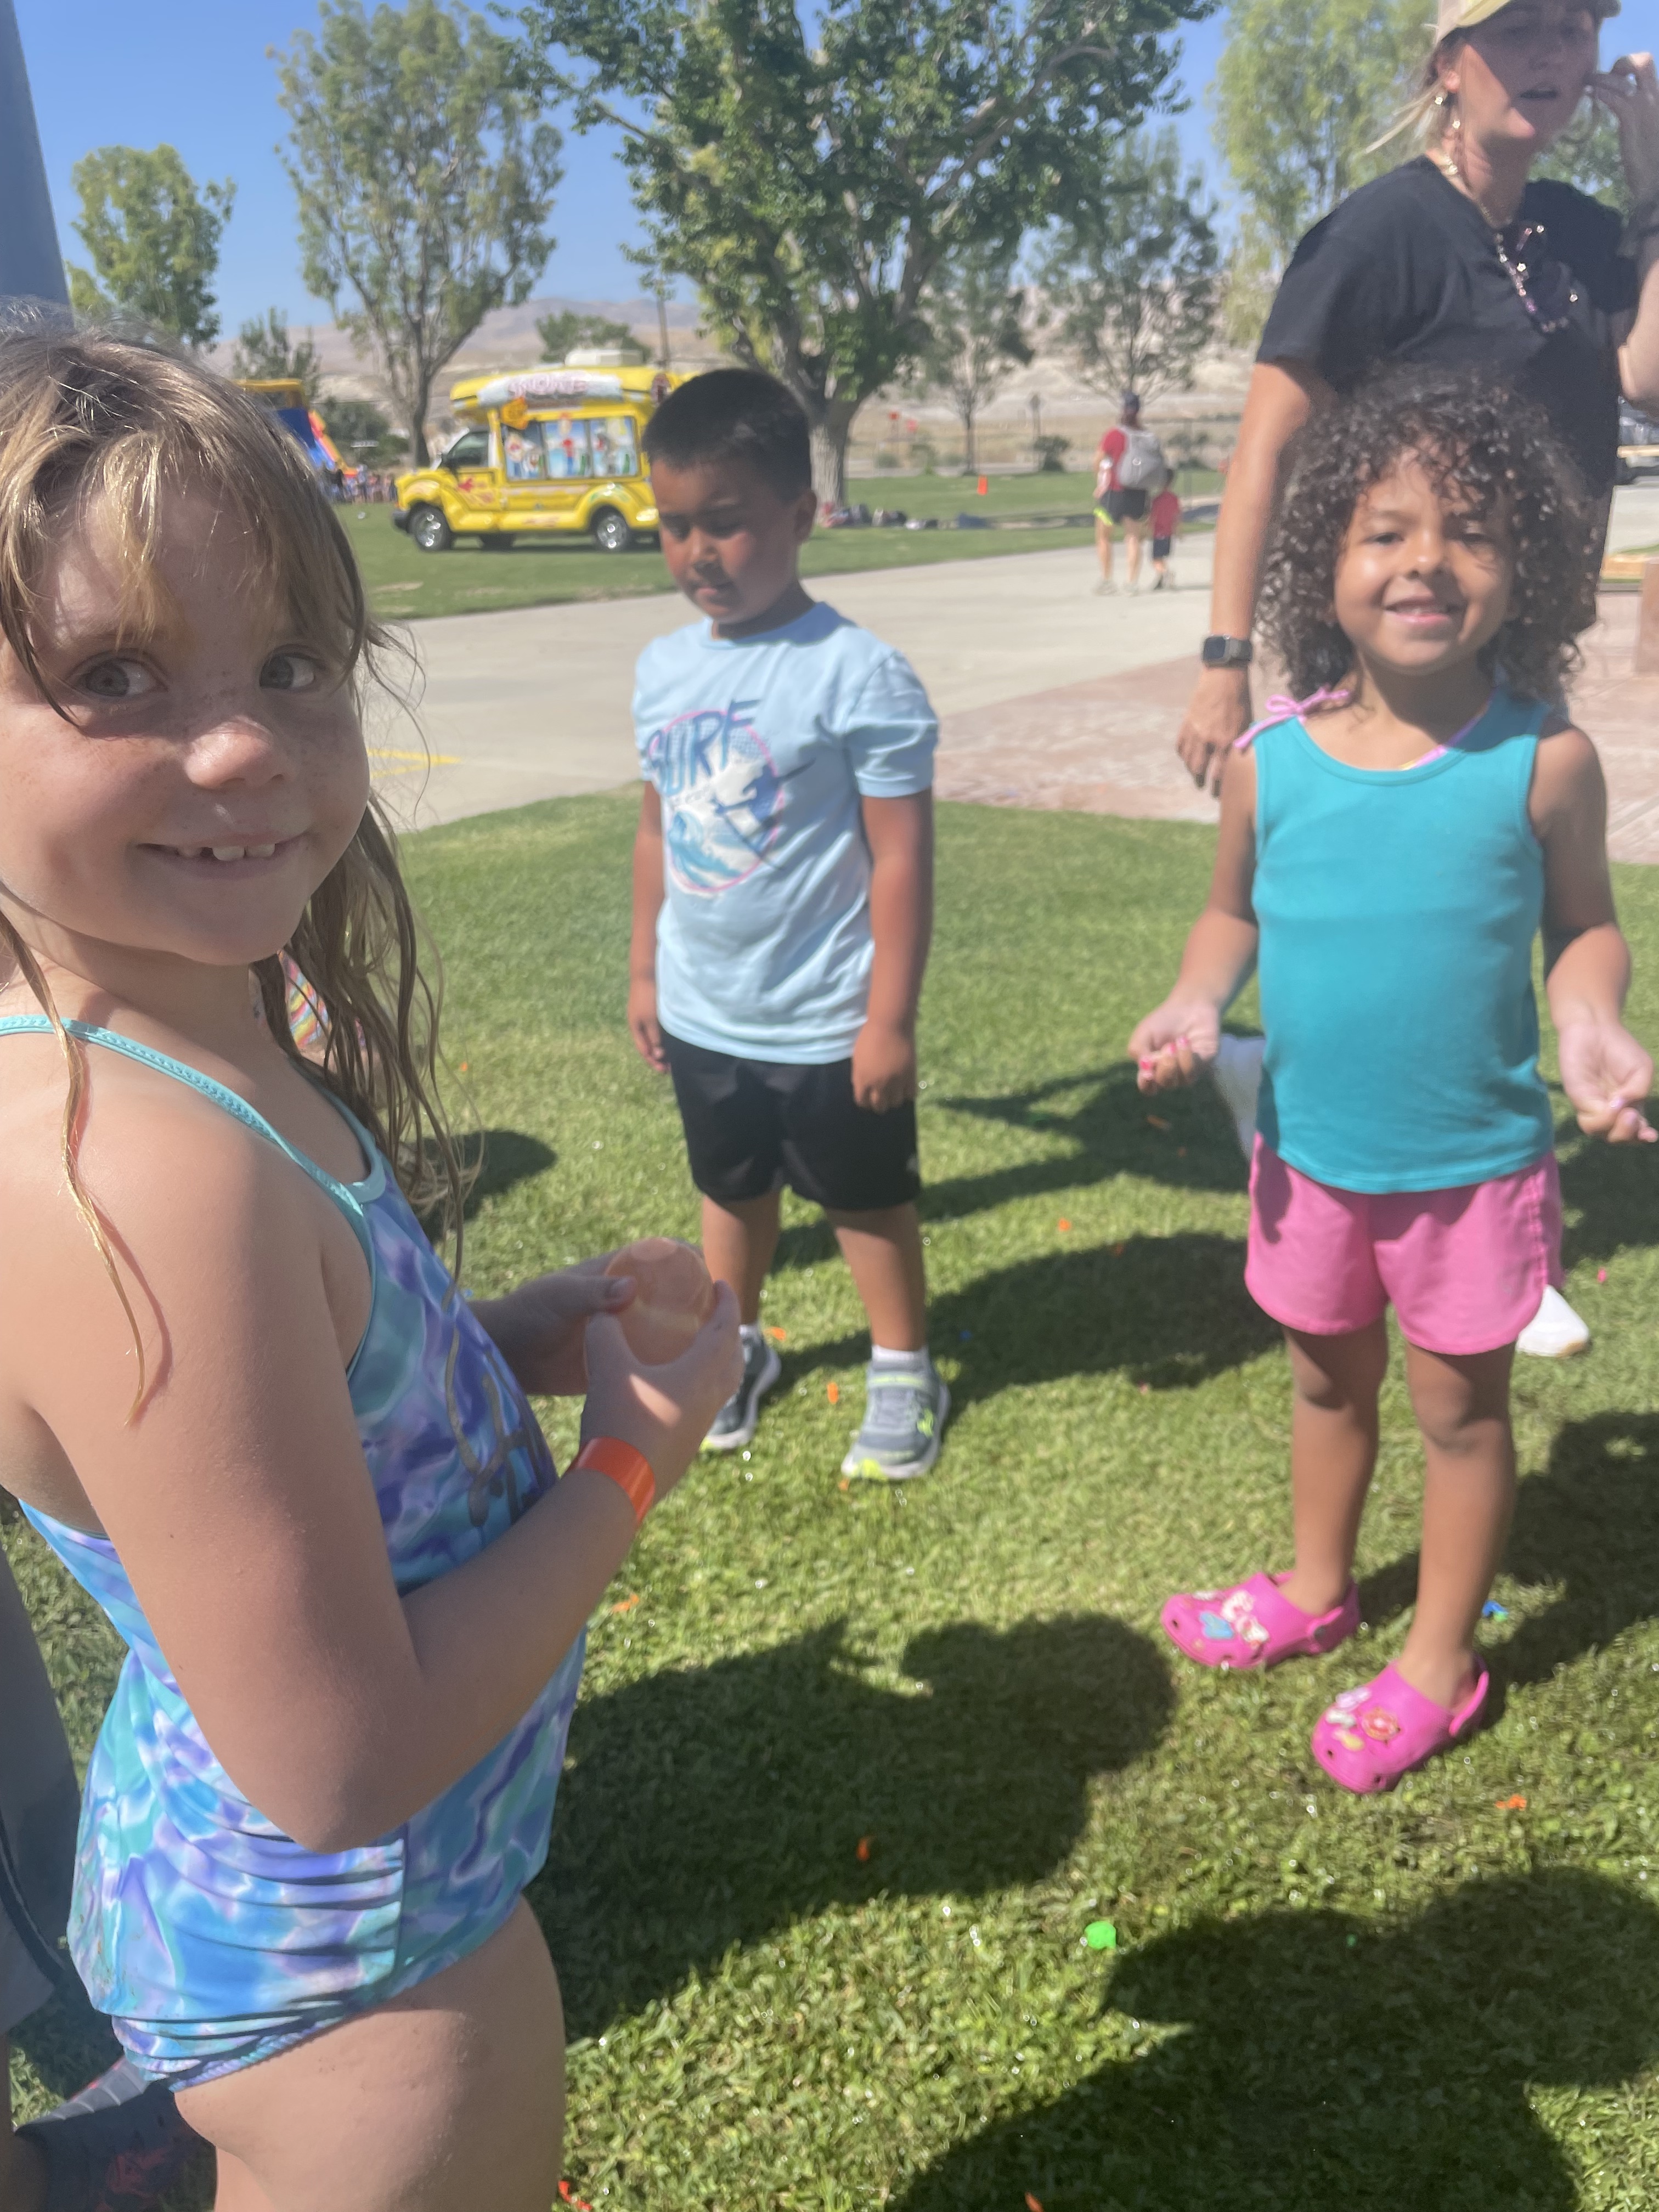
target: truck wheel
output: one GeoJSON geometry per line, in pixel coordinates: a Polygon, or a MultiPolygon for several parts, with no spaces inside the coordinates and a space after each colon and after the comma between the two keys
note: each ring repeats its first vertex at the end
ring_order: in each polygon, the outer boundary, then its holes
{"type": "Polygon", "coordinates": [[[634,532],[624,516],[614,509],[602,509],[594,517],[592,523],[592,534],[599,549],[608,553],[619,553],[629,550],[634,543],[634,532]]]}
{"type": "Polygon", "coordinates": [[[513,533],[490,532],[481,534],[479,542],[483,550],[506,550],[511,549],[516,541],[513,533]]]}
{"type": "Polygon", "coordinates": [[[410,536],[418,548],[426,552],[434,552],[448,550],[453,544],[453,532],[441,510],[430,505],[421,505],[414,510],[410,520],[410,536]]]}

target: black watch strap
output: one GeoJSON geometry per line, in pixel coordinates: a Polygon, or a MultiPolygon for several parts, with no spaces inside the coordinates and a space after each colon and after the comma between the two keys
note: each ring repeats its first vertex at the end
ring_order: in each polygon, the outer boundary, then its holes
{"type": "Polygon", "coordinates": [[[1249,639],[1216,635],[1206,637],[1203,641],[1200,656],[1202,665],[1207,668],[1237,668],[1249,665],[1253,658],[1253,649],[1249,639]]]}

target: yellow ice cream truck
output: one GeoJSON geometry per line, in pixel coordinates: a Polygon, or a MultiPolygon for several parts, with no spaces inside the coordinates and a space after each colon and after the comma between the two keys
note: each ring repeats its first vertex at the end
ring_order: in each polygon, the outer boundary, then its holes
{"type": "Polygon", "coordinates": [[[433,465],[398,476],[391,520],[425,552],[443,551],[459,536],[476,535],[485,548],[510,546],[519,536],[585,532],[605,552],[623,552],[641,535],[656,532],[658,519],[641,455],[642,431],[655,407],[685,376],[646,367],[548,367],[461,380],[451,388],[451,407],[466,426],[433,465]]]}

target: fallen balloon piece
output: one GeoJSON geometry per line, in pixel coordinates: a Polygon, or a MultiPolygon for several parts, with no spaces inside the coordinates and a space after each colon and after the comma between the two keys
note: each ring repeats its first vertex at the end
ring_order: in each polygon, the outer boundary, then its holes
{"type": "Polygon", "coordinates": [[[1508,1811],[1525,1811],[1528,1808],[1528,1800],[1524,1796],[1516,1794],[1504,1800],[1496,1802],[1498,1809],[1508,1811]]]}
{"type": "Polygon", "coordinates": [[[871,1860],[873,1839],[872,1836],[866,1835],[860,1838],[856,1849],[856,1856],[860,1863],[866,1863],[871,1860]]]}
{"type": "Polygon", "coordinates": [[[1088,1924],[1085,1931],[1085,1941],[1088,1948],[1096,1951],[1114,1950],[1117,1948],[1118,1938],[1115,1925],[1109,1921],[1098,1920],[1088,1924]]]}
{"type": "Polygon", "coordinates": [[[637,1607],[641,1601],[641,1594],[635,1592],[611,1606],[611,1610],[613,1614],[625,1613],[637,1607]]]}
{"type": "Polygon", "coordinates": [[[840,1396],[839,1385],[836,1381],[830,1381],[826,1387],[827,1401],[832,1405],[838,1404],[840,1396]]]}

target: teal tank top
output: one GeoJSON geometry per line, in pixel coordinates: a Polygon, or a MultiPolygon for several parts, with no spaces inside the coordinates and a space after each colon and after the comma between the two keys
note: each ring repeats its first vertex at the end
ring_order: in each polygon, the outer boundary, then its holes
{"type": "Polygon", "coordinates": [[[1538,1070],[1539,1025],[1532,980],[1532,946],[1543,915],[1543,858],[1527,812],[1538,736],[1550,708],[1499,690],[1480,720],[1445,749],[1407,770],[1365,770],[1331,758],[1294,717],[1256,737],[1256,859],[1253,899],[1260,930],[1259,988],[1266,1050],[1257,1126],[1265,1142],[1304,1174],[1342,1189],[1373,1193],[1449,1188],[1488,1181],[1533,1164],[1553,1144],[1551,1103],[1538,1070]]]}

